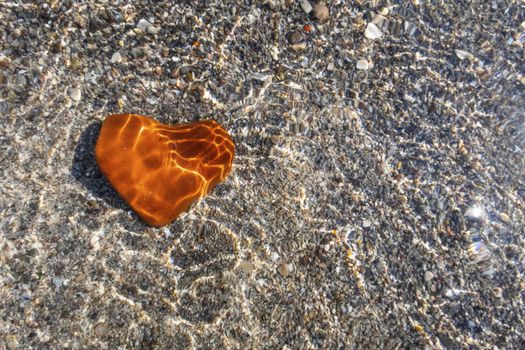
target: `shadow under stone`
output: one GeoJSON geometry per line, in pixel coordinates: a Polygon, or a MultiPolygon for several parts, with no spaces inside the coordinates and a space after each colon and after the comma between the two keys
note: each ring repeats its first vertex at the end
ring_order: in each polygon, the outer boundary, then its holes
{"type": "Polygon", "coordinates": [[[113,207],[124,210],[132,209],[128,205],[113,188],[100,170],[96,161],[95,154],[95,147],[102,123],[98,121],[92,123],[82,133],[77,143],[71,169],[71,173],[75,179],[87,188],[94,197],[101,199],[113,207]]]}

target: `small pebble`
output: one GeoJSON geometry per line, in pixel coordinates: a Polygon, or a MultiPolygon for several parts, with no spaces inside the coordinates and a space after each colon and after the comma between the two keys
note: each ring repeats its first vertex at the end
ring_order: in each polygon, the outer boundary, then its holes
{"type": "Polygon", "coordinates": [[[313,9],[309,1],[307,0],[301,0],[300,5],[303,10],[306,14],[309,14],[313,9]]]}
{"type": "Polygon", "coordinates": [[[120,53],[119,52],[115,52],[112,56],[111,59],[111,63],[120,63],[122,61],[122,57],[120,53]]]}
{"type": "Polygon", "coordinates": [[[499,212],[499,217],[501,221],[505,223],[509,223],[511,221],[509,216],[506,213],[502,212],[500,214],[499,212]]]}
{"type": "Polygon", "coordinates": [[[454,51],[456,55],[460,60],[469,59],[469,60],[473,58],[474,56],[469,52],[464,50],[456,49],[454,51]]]}
{"type": "Polygon", "coordinates": [[[282,140],[282,136],[280,135],[272,135],[270,138],[273,144],[277,144],[282,140]]]}
{"type": "Polygon", "coordinates": [[[94,332],[97,336],[101,337],[108,333],[108,326],[105,322],[101,322],[94,326],[94,332]]]}
{"type": "Polygon", "coordinates": [[[238,264],[239,269],[248,274],[255,270],[255,267],[253,263],[249,261],[245,260],[243,260],[238,264]]]}
{"type": "Polygon", "coordinates": [[[359,59],[356,64],[356,68],[360,70],[367,70],[369,67],[368,61],[365,59],[359,59]]]}
{"type": "Polygon", "coordinates": [[[329,10],[325,3],[321,1],[322,2],[319,2],[314,6],[313,13],[314,16],[318,21],[323,22],[329,19],[329,10]]]}
{"type": "Polygon", "coordinates": [[[81,90],[78,88],[70,88],[69,91],[69,95],[72,100],[76,102],[79,102],[81,99],[81,90]]]}
{"type": "Polygon", "coordinates": [[[144,19],[140,19],[136,26],[136,28],[137,28],[143,31],[146,31],[149,27],[154,26],[151,23],[144,19]]]}
{"type": "Polygon", "coordinates": [[[281,263],[278,268],[278,272],[284,277],[288,276],[290,271],[288,265],[284,263],[281,263]]]}
{"type": "Polygon", "coordinates": [[[18,348],[18,342],[14,340],[7,342],[7,349],[10,350],[14,350],[18,348]]]}
{"type": "Polygon", "coordinates": [[[410,103],[414,103],[416,100],[413,96],[409,94],[405,94],[403,97],[404,100],[410,103]]]}
{"type": "Polygon", "coordinates": [[[380,38],[382,35],[382,33],[377,26],[373,23],[369,23],[366,28],[364,34],[366,38],[373,40],[380,38]]]}
{"type": "Polygon", "coordinates": [[[18,75],[16,79],[16,83],[19,85],[24,86],[27,84],[27,80],[25,76],[23,75],[18,75]]]}
{"type": "Polygon", "coordinates": [[[432,280],[434,276],[432,272],[430,271],[426,271],[424,274],[424,279],[427,283],[428,282],[432,280]]]}
{"type": "Polygon", "coordinates": [[[296,44],[302,41],[303,40],[303,36],[301,32],[297,31],[293,31],[288,33],[287,38],[290,44],[296,44]]]}

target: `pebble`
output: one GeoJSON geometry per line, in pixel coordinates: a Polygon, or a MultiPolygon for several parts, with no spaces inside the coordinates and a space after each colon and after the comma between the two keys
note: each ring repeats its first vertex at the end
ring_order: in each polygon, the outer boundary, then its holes
{"type": "MultiPolygon", "coordinates": [[[[131,171],[134,166],[146,162],[147,166],[143,170],[143,176],[155,176],[155,181],[147,186],[142,186],[143,178],[131,179],[135,181],[121,182],[118,177],[111,184],[140,216],[148,224],[158,227],[165,226],[177,218],[193,202],[200,198],[199,190],[202,183],[193,180],[197,178],[208,182],[204,185],[211,189],[228,175],[231,167],[234,150],[234,145],[229,135],[218,123],[197,122],[184,125],[184,132],[183,137],[174,131],[180,130],[147,117],[138,115],[128,115],[127,119],[119,115],[109,115],[102,125],[96,144],[95,151],[97,155],[97,162],[100,169],[110,180],[117,170],[122,172],[131,171]],[[170,153],[170,149],[162,148],[168,141],[172,148],[183,144],[189,146],[197,155],[212,148],[222,156],[214,162],[215,168],[207,167],[206,158],[198,158],[192,163],[185,163],[185,169],[171,167],[169,163],[161,161],[168,155],[175,162],[180,162],[178,153],[170,153]],[[173,196],[174,205],[165,207],[155,211],[154,215],[149,213],[152,203],[148,200],[164,192],[166,181],[170,181],[174,188],[181,187],[173,196]],[[148,128],[152,133],[120,134],[119,129],[108,125],[127,125],[127,123],[148,128]],[[138,144],[142,142],[147,143],[149,148],[156,151],[154,160],[150,154],[131,154],[127,152],[129,144],[138,144]],[[146,200],[139,202],[134,201],[134,197],[127,194],[141,196],[148,196],[146,200]],[[186,171],[193,174],[189,181],[183,176],[186,171]],[[119,163],[119,169],[114,167],[112,163],[119,163]],[[206,136],[200,131],[208,130],[206,136]],[[163,132],[171,133],[165,138],[163,132]],[[134,193],[129,192],[130,187],[134,193]],[[142,213],[148,213],[147,217],[142,213]]],[[[151,104],[158,104],[158,99],[153,96],[144,102],[151,104]]],[[[203,89],[206,83],[200,82],[203,89]]],[[[139,271],[141,267],[137,266],[139,271]]]]}
{"type": "Polygon", "coordinates": [[[239,269],[248,274],[255,270],[255,267],[253,263],[249,261],[243,260],[238,264],[239,269]]]}
{"type": "Polygon", "coordinates": [[[159,30],[159,29],[152,24],[148,21],[144,19],[142,19],[137,23],[136,28],[142,30],[140,31],[146,32],[150,34],[157,34],[159,30]]]}
{"type": "Polygon", "coordinates": [[[424,274],[424,280],[427,282],[431,281],[434,277],[433,273],[430,271],[426,271],[424,274]]]}
{"type": "Polygon", "coordinates": [[[301,32],[297,31],[293,31],[288,33],[287,38],[290,44],[296,44],[302,41],[303,40],[303,36],[301,32]]]}
{"type": "Polygon", "coordinates": [[[382,33],[377,26],[373,23],[369,23],[366,28],[364,34],[366,38],[373,40],[380,38],[382,35],[382,33]]]}
{"type": "Polygon", "coordinates": [[[278,272],[284,277],[288,276],[290,272],[290,270],[287,264],[283,263],[281,264],[280,264],[278,268],[278,272]]]}
{"type": "Polygon", "coordinates": [[[85,28],[86,26],[86,19],[83,17],[77,14],[74,18],[73,20],[76,25],[80,28],[85,28]]]}
{"type": "Polygon", "coordinates": [[[499,212],[499,217],[501,221],[505,223],[509,223],[511,221],[509,216],[506,213],[502,212],[500,214],[499,212]]]}
{"type": "Polygon", "coordinates": [[[325,3],[321,1],[317,3],[314,7],[313,12],[314,17],[321,22],[323,22],[329,19],[329,10],[325,3]]]}
{"type": "Polygon", "coordinates": [[[27,84],[27,80],[25,76],[23,75],[18,75],[16,79],[16,83],[19,85],[24,86],[27,84]]]}
{"type": "Polygon", "coordinates": [[[414,103],[416,100],[413,96],[409,94],[405,94],[403,97],[404,100],[410,103],[414,103]]]}
{"type": "Polygon", "coordinates": [[[456,49],[454,51],[456,55],[460,60],[469,59],[469,60],[473,58],[474,56],[469,52],[464,50],[456,49]]]}
{"type": "Polygon", "coordinates": [[[68,92],[70,97],[73,101],[78,102],[81,100],[81,90],[78,88],[70,88],[68,92]]]}
{"type": "Polygon", "coordinates": [[[270,138],[273,144],[278,144],[282,139],[283,138],[282,135],[272,135],[270,138]]]}
{"type": "Polygon", "coordinates": [[[308,0],[301,0],[300,5],[303,10],[306,14],[310,14],[308,13],[312,12],[313,8],[308,0]]]}
{"type": "Polygon", "coordinates": [[[94,333],[99,337],[101,337],[108,333],[108,325],[104,322],[102,322],[95,325],[94,329],[94,333]]]}
{"type": "Polygon", "coordinates": [[[143,31],[146,31],[149,27],[153,26],[150,22],[144,19],[142,19],[137,23],[136,28],[137,28],[143,31]]]}
{"type": "Polygon", "coordinates": [[[122,56],[119,52],[115,52],[112,56],[111,59],[111,63],[120,63],[122,60],[122,56]]]}
{"type": "Polygon", "coordinates": [[[369,67],[368,61],[365,59],[359,59],[356,64],[356,68],[360,70],[367,70],[369,67]]]}

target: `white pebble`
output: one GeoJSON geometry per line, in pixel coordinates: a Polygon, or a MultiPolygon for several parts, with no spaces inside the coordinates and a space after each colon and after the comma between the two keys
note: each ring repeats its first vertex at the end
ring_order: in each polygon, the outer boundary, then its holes
{"type": "Polygon", "coordinates": [[[122,56],[119,52],[115,52],[112,56],[111,59],[111,63],[120,63],[122,60],[122,56]]]}
{"type": "Polygon", "coordinates": [[[144,19],[140,19],[136,26],[136,28],[137,28],[143,31],[146,31],[148,28],[154,26],[151,23],[144,19]]]}
{"type": "Polygon", "coordinates": [[[78,88],[70,88],[69,91],[69,95],[72,100],[76,102],[79,102],[81,99],[81,90],[78,88]]]}
{"type": "Polygon", "coordinates": [[[508,223],[512,220],[510,218],[506,213],[502,212],[500,214],[499,212],[499,216],[500,220],[506,223],[508,223]]]}
{"type": "Polygon", "coordinates": [[[432,272],[430,271],[426,271],[424,274],[424,279],[427,283],[428,282],[432,280],[434,276],[432,272]]]}
{"type": "Polygon", "coordinates": [[[60,288],[64,283],[64,278],[60,277],[54,277],[52,280],[52,282],[56,288],[60,288]]]}
{"type": "Polygon", "coordinates": [[[409,94],[405,94],[403,97],[405,101],[409,102],[410,103],[414,103],[416,100],[413,96],[409,94]]]}
{"type": "Polygon", "coordinates": [[[369,67],[368,61],[365,59],[359,59],[356,64],[356,68],[360,70],[367,70],[369,67]]]}
{"type": "Polygon", "coordinates": [[[377,26],[373,23],[369,23],[366,28],[364,34],[366,38],[373,40],[380,38],[382,35],[382,33],[377,26]]]}
{"type": "Polygon", "coordinates": [[[308,14],[314,9],[308,0],[301,0],[301,1],[300,5],[303,10],[306,14],[308,14]]]}
{"type": "Polygon", "coordinates": [[[460,60],[469,59],[469,60],[473,58],[474,56],[469,52],[464,50],[456,49],[455,52],[456,55],[460,60]]]}

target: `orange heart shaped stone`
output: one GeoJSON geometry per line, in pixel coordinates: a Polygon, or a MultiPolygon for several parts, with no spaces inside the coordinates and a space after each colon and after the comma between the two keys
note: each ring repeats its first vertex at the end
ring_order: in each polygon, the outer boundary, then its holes
{"type": "Polygon", "coordinates": [[[110,183],[140,217],[153,226],[163,226],[174,220],[194,202],[208,193],[227,176],[231,169],[234,152],[234,144],[229,134],[216,122],[211,120],[182,125],[167,126],[148,117],[130,114],[109,115],[103,123],[97,142],[95,152],[98,165],[110,183]]]}

